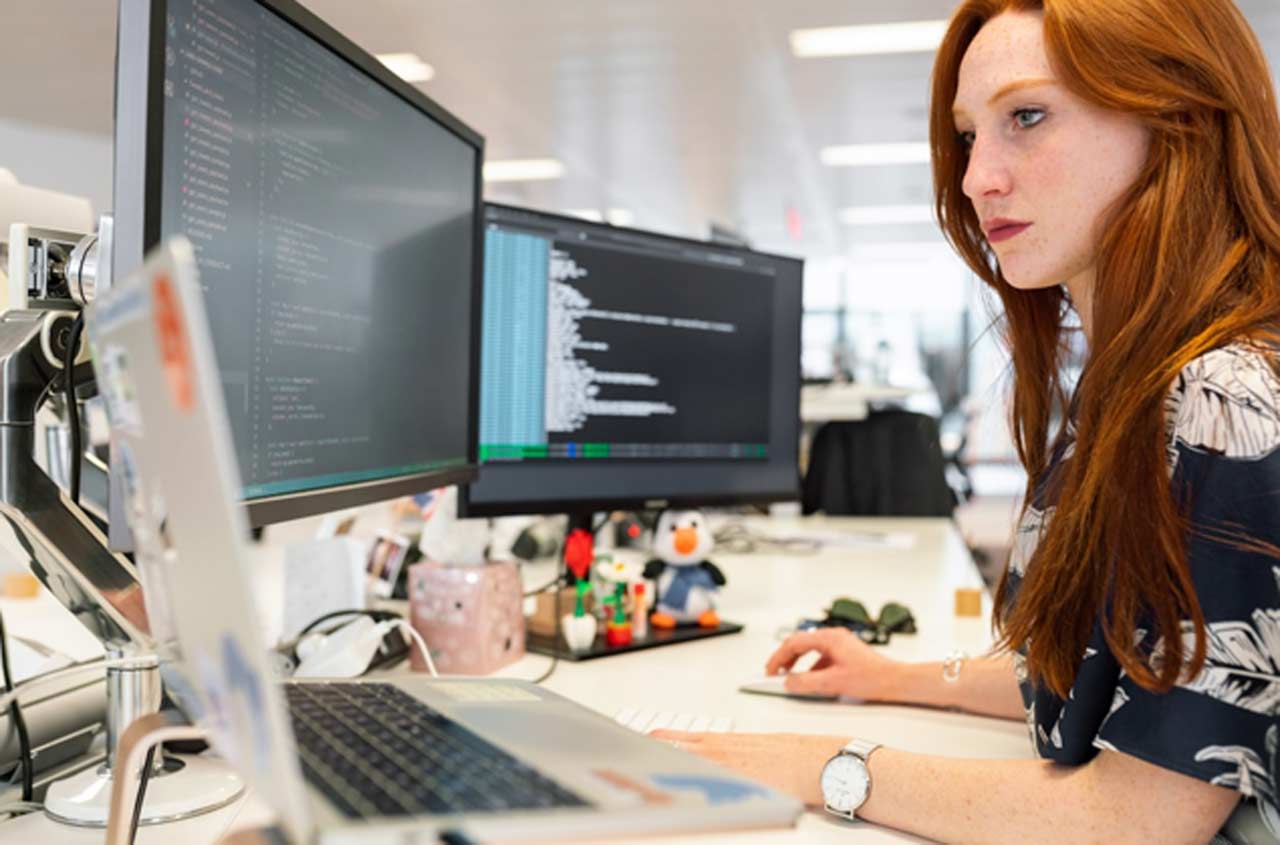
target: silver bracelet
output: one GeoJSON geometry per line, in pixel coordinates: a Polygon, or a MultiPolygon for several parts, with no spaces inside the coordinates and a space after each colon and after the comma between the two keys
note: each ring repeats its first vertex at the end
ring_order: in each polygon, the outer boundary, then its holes
{"type": "Polygon", "coordinates": [[[965,651],[957,650],[950,653],[944,660],[942,664],[942,676],[944,683],[953,684],[959,681],[962,667],[964,662],[969,656],[965,651]]]}

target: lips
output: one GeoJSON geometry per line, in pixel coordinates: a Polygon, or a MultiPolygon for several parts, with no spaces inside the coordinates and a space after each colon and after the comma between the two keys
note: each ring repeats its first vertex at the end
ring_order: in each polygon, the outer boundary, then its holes
{"type": "Polygon", "coordinates": [[[995,218],[985,222],[982,227],[986,233],[988,241],[994,244],[1012,239],[1029,228],[1032,224],[1025,222],[1000,218],[995,218]]]}

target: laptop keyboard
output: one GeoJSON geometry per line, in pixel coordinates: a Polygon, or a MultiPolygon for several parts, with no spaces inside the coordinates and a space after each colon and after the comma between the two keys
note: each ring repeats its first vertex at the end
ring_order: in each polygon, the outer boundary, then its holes
{"type": "Polygon", "coordinates": [[[311,683],[284,685],[305,778],[349,817],[441,814],[590,806],[587,802],[395,686],[381,683],[311,683]]]}

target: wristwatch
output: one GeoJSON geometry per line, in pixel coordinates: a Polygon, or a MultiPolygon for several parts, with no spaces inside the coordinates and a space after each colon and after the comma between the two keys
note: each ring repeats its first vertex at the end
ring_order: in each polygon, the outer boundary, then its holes
{"type": "Polygon", "coordinates": [[[851,820],[855,819],[856,813],[870,795],[871,783],[867,761],[870,756],[881,744],[855,739],[850,742],[825,764],[820,781],[826,810],[830,813],[851,820]]]}

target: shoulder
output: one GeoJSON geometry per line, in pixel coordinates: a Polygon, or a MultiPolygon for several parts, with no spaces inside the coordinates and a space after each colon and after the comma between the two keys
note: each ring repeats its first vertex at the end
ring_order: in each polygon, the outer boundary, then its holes
{"type": "Polygon", "coordinates": [[[1186,365],[1175,380],[1166,399],[1166,424],[1171,459],[1175,459],[1178,448],[1240,460],[1257,460],[1280,450],[1280,352],[1242,341],[1204,353],[1186,365]]]}

